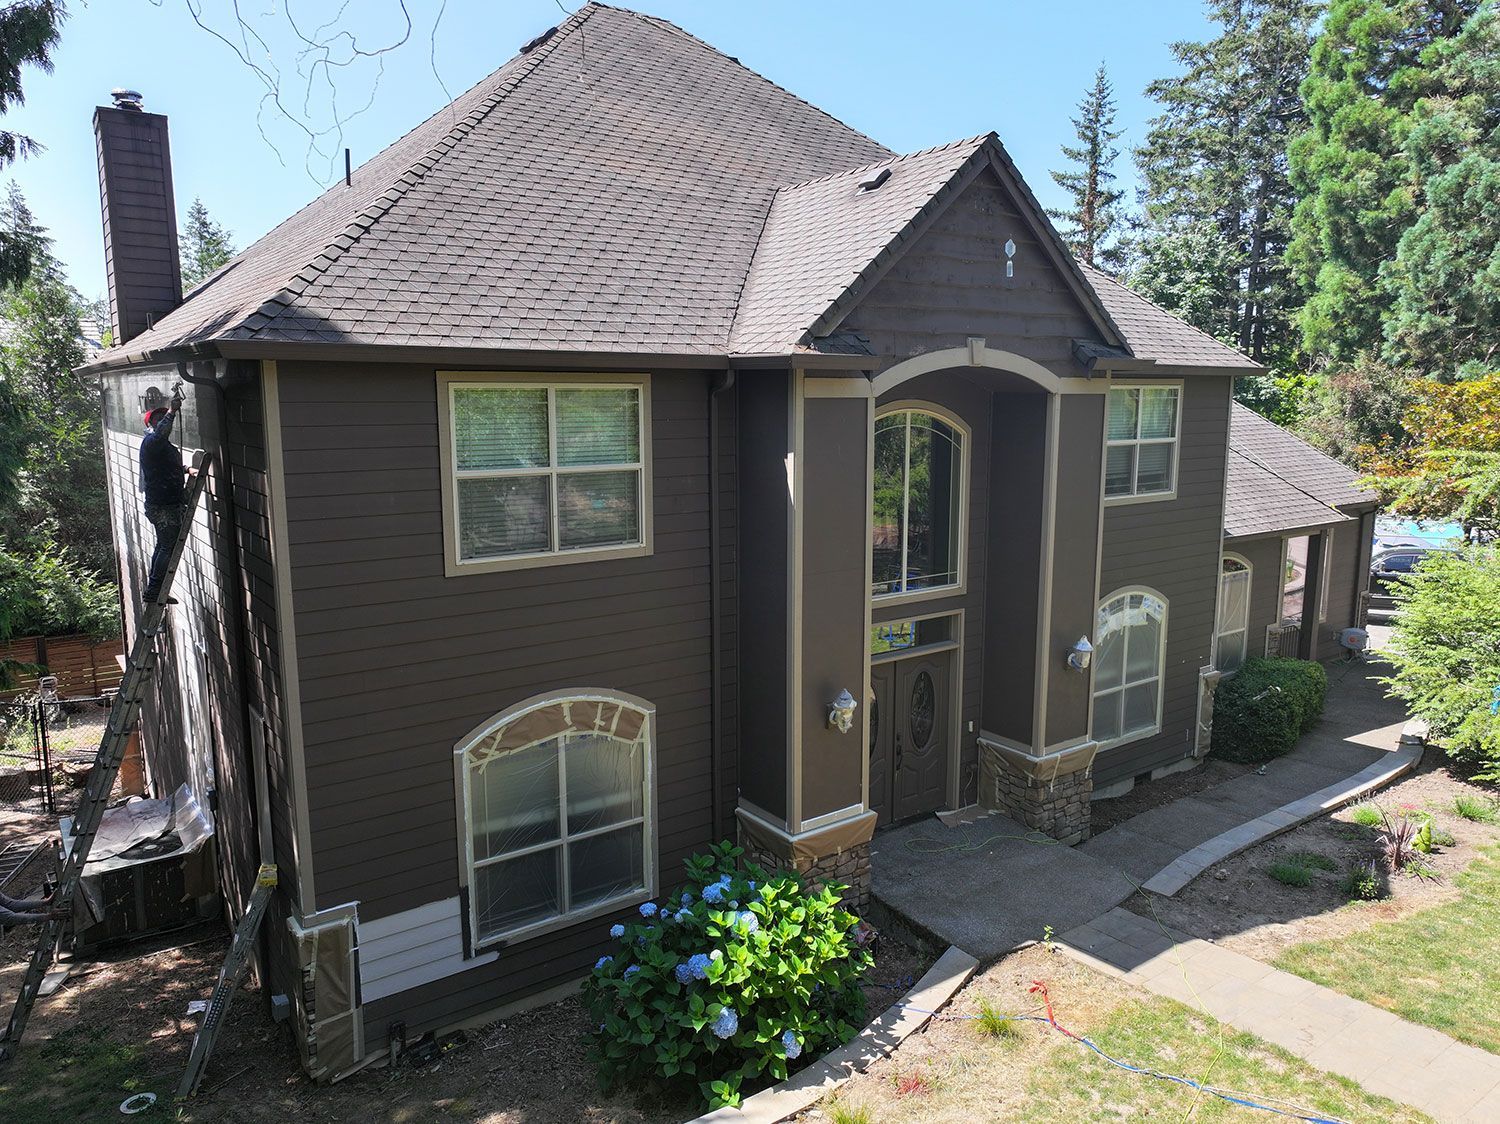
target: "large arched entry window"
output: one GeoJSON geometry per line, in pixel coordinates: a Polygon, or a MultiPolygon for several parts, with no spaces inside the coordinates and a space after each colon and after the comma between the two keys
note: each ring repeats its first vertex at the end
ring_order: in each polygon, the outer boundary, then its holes
{"type": "Polygon", "coordinates": [[[1221,578],[1215,648],[1215,666],[1224,674],[1231,674],[1241,667],[1247,655],[1249,612],[1253,569],[1248,560],[1238,555],[1225,554],[1221,563],[1221,578]]]}
{"type": "Polygon", "coordinates": [[[650,896],[654,888],[653,787],[654,709],[642,700],[612,692],[572,692],[537,697],[501,713],[466,738],[455,751],[463,812],[464,858],[471,932],[474,947],[580,920],[650,896]]]}
{"type": "Polygon", "coordinates": [[[1118,591],[1101,602],[1096,626],[1093,689],[1094,698],[1093,737],[1103,747],[1135,740],[1161,731],[1162,683],[1165,652],[1167,601],[1154,591],[1139,588],[1118,591]]]}
{"type": "Polygon", "coordinates": [[[918,407],[894,409],[877,417],[874,438],[874,482],[872,520],[873,595],[896,596],[961,585],[965,461],[965,433],[957,422],[928,408],[918,407]]]}

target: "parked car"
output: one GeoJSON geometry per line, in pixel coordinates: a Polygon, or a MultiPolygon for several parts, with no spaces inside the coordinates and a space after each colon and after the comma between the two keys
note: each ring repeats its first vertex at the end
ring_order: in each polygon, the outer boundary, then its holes
{"type": "Polygon", "coordinates": [[[1398,547],[1377,551],[1372,557],[1370,565],[1370,608],[1377,611],[1391,611],[1396,607],[1390,592],[1393,579],[1412,572],[1426,555],[1439,551],[1445,551],[1449,548],[1414,545],[1404,545],[1398,547]]]}

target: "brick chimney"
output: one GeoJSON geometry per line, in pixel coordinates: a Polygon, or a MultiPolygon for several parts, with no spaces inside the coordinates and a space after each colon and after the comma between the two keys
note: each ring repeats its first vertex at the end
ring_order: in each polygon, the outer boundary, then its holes
{"type": "Polygon", "coordinates": [[[94,119],[101,193],[108,292],[115,346],[121,345],[151,327],[157,319],[181,304],[182,292],[167,117],[143,112],[140,94],[123,89],[112,91],[113,107],[96,107],[94,119]]]}

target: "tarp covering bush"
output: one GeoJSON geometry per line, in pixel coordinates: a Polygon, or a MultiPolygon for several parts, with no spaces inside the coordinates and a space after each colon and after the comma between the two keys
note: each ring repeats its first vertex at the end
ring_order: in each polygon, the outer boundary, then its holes
{"type": "Polygon", "coordinates": [[[1322,714],[1327,686],[1327,673],[1318,662],[1289,659],[1251,657],[1231,679],[1222,681],[1215,694],[1211,752],[1230,761],[1254,764],[1265,762],[1291,751],[1301,734],[1308,731],[1322,714]]]}

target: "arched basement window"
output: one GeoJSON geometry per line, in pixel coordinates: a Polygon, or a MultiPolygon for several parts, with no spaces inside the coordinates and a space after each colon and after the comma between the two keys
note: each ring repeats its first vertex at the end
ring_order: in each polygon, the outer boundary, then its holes
{"type": "Polygon", "coordinates": [[[1128,589],[1113,594],[1100,604],[1095,640],[1093,737],[1103,747],[1134,740],[1159,732],[1161,727],[1162,679],[1165,651],[1167,602],[1156,593],[1145,589],[1128,589]]]}
{"type": "Polygon", "coordinates": [[[956,422],[924,408],[894,410],[877,418],[874,437],[873,546],[873,595],[894,596],[960,585],[964,475],[964,432],[956,422]]]}
{"type": "Polygon", "coordinates": [[[580,920],[650,896],[654,888],[653,785],[654,709],[644,701],[610,691],[538,697],[501,713],[470,735],[456,750],[464,818],[464,854],[472,939],[475,947],[580,920]]]}
{"type": "Polygon", "coordinates": [[[1237,555],[1224,555],[1221,565],[1221,578],[1215,651],[1215,666],[1224,674],[1231,674],[1241,667],[1247,655],[1248,626],[1252,576],[1252,567],[1247,560],[1237,555]]]}

